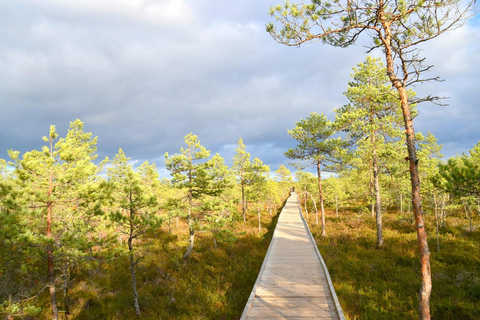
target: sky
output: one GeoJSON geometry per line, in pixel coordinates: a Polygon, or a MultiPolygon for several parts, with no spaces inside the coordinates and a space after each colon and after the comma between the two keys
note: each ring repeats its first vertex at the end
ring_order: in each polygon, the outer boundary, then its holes
{"type": "MultiPolygon", "coordinates": [[[[79,119],[84,122],[86,131],[98,137],[98,158],[113,157],[121,147],[134,162],[155,162],[164,177],[164,153],[175,154],[184,145],[183,137],[192,131],[206,148],[222,155],[229,165],[240,136],[253,157],[258,157],[274,171],[282,164],[289,164],[283,153],[296,144],[286,131],[312,112],[324,113],[332,121],[335,115],[334,110],[348,103],[344,93],[351,78],[352,67],[365,60],[369,38],[360,38],[356,45],[346,48],[335,48],[318,42],[295,47],[289,47],[276,43],[265,30],[265,24],[273,20],[268,14],[270,6],[283,2],[279,0],[252,0],[232,1],[210,0],[0,0],[0,158],[8,159],[7,148],[24,152],[43,147],[42,136],[47,135],[50,125],[55,125],[61,137],[65,135],[70,122],[79,119]]],[[[432,132],[443,146],[442,152],[447,158],[468,151],[480,140],[480,20],[477,16],[461,28],[443,35],[425,45],[421,53],[433,67],[428,75],[441,77],[445,81],[418,85],[414,89],[419,96],[429,94],[449,97],[447,107],[426,103],[419,106],[419,115],[415,120],[415,130],[423,133],[432,132]]],[[[381,56],[380,50],[371,55],[381,56]]]]}

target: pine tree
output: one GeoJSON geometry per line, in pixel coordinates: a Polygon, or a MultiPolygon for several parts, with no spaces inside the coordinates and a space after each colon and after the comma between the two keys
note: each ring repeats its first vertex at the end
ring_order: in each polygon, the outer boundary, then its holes
{"type": "Polygon", "coordinates": [[[273,23],[269,23],[266,28],[273,38],[280,43],[292,46],[298,46],[304,43],[319,40],[334,46],[345,47],[354,44],[361,34],[367,34],[371,39],[370,51],[378,48],[382,49],[386,64],[386,73],[393,87],[397,90],[405,128],[412,193],[412,203],[416,224],[421,266],[421,285],[419,297],[419,314],[421,319],[430,319],[431,272],[430,267],[430,256],[420,193],[420,182],[413,117],[411,106],[412,102],[437,101],[438,97],[429,96],[411,101],[408,95],[408,88],[414,84],[437,79],[439,78],[425,78],[424,73],[430,70],[432,66],[425,65],[425,59],[420,56],[420,45],[462,25],[475,10],[476,0],[466,1],[455,0],[439,1],[419,1],[413,0],[397,1],[389,0],[367,1],[336,0],[332,1],[313,0],[310,4],[294,4],[287,2],[283,5],[271,6],[270,13],[282,26],[279,32],[273,23]]]}
{"type": "Polygon", "coordinates": [[[375,210],[377,230],[377,246],[384,246],[380,188],[379,165],[379,150],[390,139],[398,138],[402,134],[401,127],[401,117],[398,111],[398,94],[392,91],[390,83],[381,60],[368,56],[365,62],[358,64],[352,75],[353,81],[348,83],[348,88],[345,94],[351,103],[336,110],[336,125],[347,133],[348,138],[359,144],[368,143],[366,154],[369,158],[373,199],[372,212],[375,210]]]}
{"type": "Polygon", "coordinates": [[[133,295],[133,306],[138,317],[141,313],[137,288],[136,267],[144,257],[138,255],[135,246],[135,241],[145,235],[149,230],[157,228],[161,225],[161,219],[156,215],[158,208],[157,197],[155,193],[155,189],[158,185],[158,174],[155,164],[150,164],[146,162],[141,165],[138,172],[134,171],[131,164],[128,163],[129,159],[125,155],[122,149],[119,150],[114,159],[110,162],[110,166],[107,171],[108,179],[113,189],[113,198],[116,204],[116,210],[110,214],[110,219],[118,226],[120,233],[127,237],[128,254],[130,265],[131,283],[133,295]]]}
{"type": "Polygon", "coordinates": [[[283,197],[285,197],[288,193],[292,186],[293,180],[293,178],[291,172],[282,164],[281,164],[278,169],[275,173],[278,181],[280,185],[283,190],[283,197]]]}
{"type": "MultiPolygon", "coordinates": [[[[91,219],[100,212],[98,205],[91,205],[98,200],[97,196],[100,185],[97,179],[97,167],[93,161],[97,158],[96,147],[97,138],[92,138],[92,134],[84,132],[83,123],[79,120],[71,122],[66,138],[59,139],[54,126],[50,127],[49,135],[42,138],[47,144],[41,151],[35,150],[25,153],[20,160],[19,152],[9,151],[10,155],[15,162],[15,173],[23,197],[28,200],[30,220],[27,228],[31,230],[30,239],[35,245],[45,250],[47,258],[48,286],[50,294],[52,318],[59,319],[58,310],[56,284],[60,277],[65,277],[64,286],[69,284],[65,275],[57,274],[56,270],[65,267],[69,268],[88,252],[88,248],[94,245],[87,236],[93,234],[91,219]]],[[[65,308],[68,313],[67,302],[65,308]]]]}
{"type": "Polygon", "coordinates": [[[253,204],[258,214],[258,225],[259,233],[261,230],[261,210],[263,205],[266,200],[267,196],[267,175],[270,171],[269,166],[264,164],[260,159],[254,158],[252,163],[251,168],[246,177],[247,183],[250,186],[247,190],[247,198],[249,202],[253,204]]]}
{"type": "Polygon", "coordinates": [[[177,188],[186,190],[186,195],[185,200],[188,206],[187,218],[189,230],[189,244],[183,258],[186,263],[192,253],[195,239],[195,225],[198,219],[199,209],[201,207],[204,196],[211,195],[217,195],[222,191],[223,187],[219,181],[216,181],[217,177],[209,172],[209,168],[213,163],[206,160],[210,157],[210,151],[201,145],[197,136],[191,133],[184,137],[186,148],[181,147],[180,153],[170,156],[166,152],[165,156],[166,166],[170,171],[173,178],[172,182],[177,188]]]}
{"type": "Polygon", "coordinates": [[[322,187],[322,175],[321,177],[322,166],[336,161],[348,144],[340,138],[330,138],[335,132],[335,128],[331,122],[322,114],[315,113],[311,113],[310,116],[297,122],[295,128],[287,131],[291,137],[298,141],[298,146],[294,149],[290,149],[284,154],[290,159],[302,161],[308,163],[304,167],[312,165],[316,165],[318,184],[322,223],[322,236],[326,238],[325,216],[324,203],[322,187]]]}
{"type": "Polygon", "coordinates": [[[246,207],[245,190],[247,183],[246,176],[251,168],[250,153],[246,152],[246,148],[243,142],[242,138],[239,138],[237,145],[236,153],[233,159],[233,163],[232,168],[237,176],[237,180],[240,186],[241,190],[241,199],[242,209],[243,221],[245,224],[246,218],[246,207]]]}

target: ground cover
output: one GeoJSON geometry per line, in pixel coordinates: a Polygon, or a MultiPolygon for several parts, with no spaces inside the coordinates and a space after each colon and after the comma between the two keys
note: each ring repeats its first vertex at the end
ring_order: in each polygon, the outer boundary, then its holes
{"type": "MultiPolygon", "coordinates": [[[[327,238],[322,240],[321,227],[316,225],[311,214],[309,221],[312,232],[328,268],[343,310],[347,319],[417,319],[418,292],[420,285],[420,266],[417,241],[414,227],[413,214],[407,212],[401,216],[398,212],[389,211],[384,214],[384,232],[385,246],[376,248],[376,230],[374,219],[364,210],[352,210],[341,212],[336,219],[334,210],[327,210],[327,238]]],[[[469,233],[468,220],[460,212],[447,216],[444,226],[440,228],[440,252],[436,249],[435,226],[434,216],[426,214],[431,256],[433,287],[431,302],[432,319],[480,319],[480,233],[478,227],[469,233]]]]}
{"type": "MultiPolygon", "coordinates": [[[[248,214],[246,224],[239,218],[232,229],[232,233],[223,238],[216,238],[216,245],[210,232],[199,233],[195,245],[195,250],[186,265],[182,257],[187,244],[187,226],[184,222],[169,232],[167,226],[148,236],[140,247],[145,257],[138,266],[137,275],[137,283],[142,319],[239,319],[254,284],[270,242],[281,208],[274,214],[262,213],[263,230],[259,232],[256,211],[248,214]]],[[[61,319],[138,319],[133,308],[129,263],[126,258],[111,258],[97,261],[90,270],[80,270],[74,275],[75,281],[69,292],[70,300],[69,314],[64,313],[65,296],[59,293],[59,304],[62,310],[60,314],[61,319]]],[[[39,304],[43,304],[44,311],[37,319],[49,318],[49,302],[47,294],[39,296],[39,304]]]]}

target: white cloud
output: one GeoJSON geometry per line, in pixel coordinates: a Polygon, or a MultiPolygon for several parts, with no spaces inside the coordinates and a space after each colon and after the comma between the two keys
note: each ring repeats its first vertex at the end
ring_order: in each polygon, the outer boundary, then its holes
{"type": "MultiPolygon", "coordinates": [[[[184,136],[190,132],[197,134],[208,148],[216,152],[227,152],[222,146],[235,144],[240,136],[258,157],[277,166],[284,161],[283,152],[294,143],[285,131],[313,111],[322,112],[332,119],[334,110],[347,102],[343,94],[350,79],[351,67],[364,60],[366,55],[363,42],[343,50],[316,43],[294,48],[276,44],[264,30],[264,24],[269,21],[268,6],[279,1],[270,0],[266,3],[253,0],[234,2],[211,0],[167,0],[151,1],[129,0],[81,0],[69,1],[51,0],[4,2],[0,17],[0,91],[4,118],[0,120],[0,144],[6,148],[35,148],[50,124],[66,127],[75,117],[84,120],[86,127],[99,137],[99,152],[112,156],[121,146],[130,157],[137,159],[156,159],[166,151],[176,153],[182,145],[184,136]],[[17,130],[20,124],[28,126],[29,130],[17,130]],[[21,8],[19,3],[30,5],[21,8]]],[[[478,84],[479,46],[479,31],[472,26],[466,26],[455,33],[446,34],[424,51],[428,61],[435,64],[434,72],[448,80],[444,83],[421,86],[423,91],[434,94],[444,92],[451,94],[455,109],[422,109],[418,120],[424,132],[438,125],[444,126],[447,118],[463,123],[467,113],[474,119],[480,116],[473,111],[474,102],[480,100],[473,92],[478,84]]],[[[465,137],[474,135],[471,126],[464,125],[464,133],[449,125],[449,130],[465,137]]]]}
{"type": "Polygon", "coordinates": [[[54,5],[72,10],[79,10],[96,15],[100,14],[109,16],[113,16],[156,24],[180,25],[192,22],[194,18],[194,14],[187,2],[184,0],[76,0],[72,1],[54,0],[43,0],[45,5],[54,5]]]}

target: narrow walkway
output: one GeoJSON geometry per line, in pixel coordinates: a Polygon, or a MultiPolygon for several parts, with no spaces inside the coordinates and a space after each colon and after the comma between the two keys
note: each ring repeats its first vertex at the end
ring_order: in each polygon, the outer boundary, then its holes
{"type": "Polygon", "coordinates": [[[300,211],[296,194],[292,193],[281,213],[268,251],[257,279],[241,318],[242,320],[253,319],[344,319],[342,311],[334,290],[326,267],[300,211]]]}

